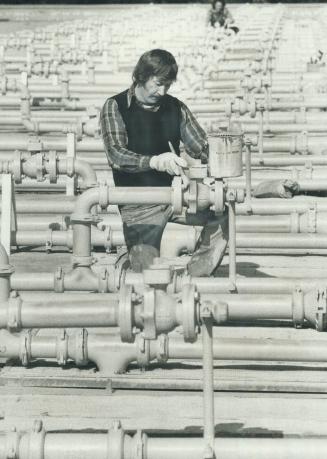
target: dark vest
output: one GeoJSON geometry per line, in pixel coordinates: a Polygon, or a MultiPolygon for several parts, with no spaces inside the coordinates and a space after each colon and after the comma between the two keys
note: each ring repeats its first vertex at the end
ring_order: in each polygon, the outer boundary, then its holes
{"type": "MultiPolygon", "coordinates": [[[[178,99],[168,95],[164,96],[162,102],[158,111],[154,112],[146,110],[138,105],[133,97],[130,107],[127,106],[127,90],[113,97],[118,105],[119,110],[126,127],[128,138],[127,148],[135,153],[146,156],[153,156],[170,151],[168,140],[172,143],[177,154],[179,155],[181,110],[178,99]]],[[[113,175],[116,186],[170,186],[173,177],[167,173],[154,170],[145,171],[134,173],[129,173],[118,170],[113,170],[113,175]]]]}

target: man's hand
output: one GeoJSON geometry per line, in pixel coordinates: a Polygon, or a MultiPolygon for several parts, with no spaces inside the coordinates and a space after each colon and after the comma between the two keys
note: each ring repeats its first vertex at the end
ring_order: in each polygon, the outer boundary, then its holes
{"type": "Polygon", "coordinates": [[[155,156],[152,156],[149,164],[151,168],[161,172],[166,172],[172,175],[181,175],[183,172],[181,167],[187,167],[186,161],[178,156],[174,153],[170,152],[166,152],[155,156]]]}

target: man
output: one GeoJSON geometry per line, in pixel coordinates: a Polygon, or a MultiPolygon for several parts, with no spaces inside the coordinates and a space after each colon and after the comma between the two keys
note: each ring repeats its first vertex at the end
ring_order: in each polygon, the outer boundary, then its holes
{"type": "Polygon", "coordinates": [[[211,8],[209,11],[207,18],[207,24],[213,27],[218,26],[230,29],[237,33],[239,32],[239,28],[233,23],[235,22],[230,12],[226,7],[226,3],[225,0],[220,1],[218,0],[212,0],[211,4],[211,8]]]}
{"type": "MultiPolygon", "coordinates": [[[[133,84],[129,89],[108,99],[103,106],[100,117],[102,135],[109,163],[112,167],[115,186],[143,187],[170,186],[174,175],[183,175],[182,168],[187,166],[186,161],[180,157],[180,141],[184,144],[187,153],[192,157],[207,162],[208,152],[208,145],[205,133],[184,103],[166,93],[177,77],[178,67],[172,54],[165,50],[155,49],[142,54],[133,72],[133,84]]],[[[218,218],[209,210],[200,211],[195,215],[186,214],[179,218],[172,216],[172,206],[150,205],[123,205],[119,207],[123,223],[123,229],[132,269],[136,272],[140,272],[152,264],[154,258],[159,256],[160,246],[163,231],[168,221],[204,226],[195,251],[188,265],[188,272],[194,276],[210,275],[222,259],[227,244],[228,234],[228,224],[226,214],[218,218]]]]}

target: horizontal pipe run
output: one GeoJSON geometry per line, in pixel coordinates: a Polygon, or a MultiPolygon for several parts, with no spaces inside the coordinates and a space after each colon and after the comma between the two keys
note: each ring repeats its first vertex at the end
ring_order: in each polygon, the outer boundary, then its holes
{"type": "MultiPolygon", "coordinates": [[[[134,343],[122,343],[119,334],[99,334],[86,332],[86,330],[78,330],[73,334],[64,333],[53,335],[41,335],[28,333],[12,334],[4,330],[0,330],[1,345],[0,350],[0,357],[8,359],[21,359],[24,354],[29,362],[40,358],[57,359],[60,354],[60,348],[66,348],[65,361],[60,363],[66,363],[71,359],[79,366],[84,366],[89,361],[95,363],[101,372],[109,371],[124,372],[129,364],[135,362],[142,366],[142,362],[138,361],[139,336],[134,343]],[[27,356],[23,346],[27,339],[27,349],[27,356]],[[78,353],[78,349],[84,349],[82,357],[78,353]]],[[[249,361],[314,362],[327,362],[327,343],[325,339],[315,340],[284,339],[222,338],[215,337],[213,343],[213,355],[215,360],[249,361]]],[[[197,359],[201,360],[203,350],[199,339],[194,343],[186,343],[181,339],[168,334],[166,341],[166,356],[168,360],[178,360],[197,359]]],[[[160,343],[157,339],[147,342],[149,354],[148,364],[156,359],[160,352],[160,343]]]]}
{"type": "MultiPolygon", "coordinates": [[[[163,437],[145,434],[132,436],[119,430],[119,422],[111,432],[52,432],[46,432],[41,428],[43,423],[39,422],[33,432],[29,432],[13,434],[0,433],[0,459],[8,459],[6,446],[10,440],[15,442],[15,459],[29,459],[33,451],[33,459],[71,459],[76,457],[86,459],[107,459],[116,456],[122,459],[130,459],[135,458],[135,451],[142,451],[137,455],[141,459],[165,459],[174,457],[174,459],[198,459],[203,456],[205,445],[203,438],[172,435],[163,437]]],[[[327,452],[327,439],[319,437],[315,438],[214,438],[214,455],[220,459],[277,459],[325,459],[327,452]]]]}
{"type": "MultiPolygon", "coordinates": [[[[86,297],[84,301],[75,301],[73,296],[65,297],[54,300],[35,297],[33,301],[28,299],[4,302],[0,311],[0,328],[47,328],[86,327],[111,327],[120,325],[118,317],[121,308],[125,307],[116,294],[101,294],[99,298],[91,303],[86,297]],[[13,313],[15,318],[13,322],[13,313]]],[[[216,308],[214,313],[215,323],[219,325],[227,321],[278,320],[293,320],[294,294],[288,294],[243,294],[231,295],[203,293],[200,298],[201,303],[208,301],[216,308]]],[[[157,314],[155,318],[155,326],[158,333],[171,331],[177,326],[184,323],[185,317],[181,315],[181,306],[176,297],[160,291],[154,291],[154,303],[157,314]],[[165,317],[162,317],[162,308],[165,308],[165,317]]],[[[316,325],[315,316],[317,308],[317,300],[314,296],[318,290],[310,290],[302,300],[301,312],[303,316],[301,324],[305,319],[314,326],[316,325]]],[[[131,298],[127,306],[133,311],[130,320],[130,327],[136,326],[142,329],[146,326],[142,311],[148,303],[140,303],[134,306],[131,298]]],[[[193,315],[192,307],[187,314],[193,315]]],[[[147,302],[146,295],[142,301],[147,302]]]]}
{"type": "Polygon", "coordinates": [[[280,249],[284,248],[289,249],[327,249],[327,236],[323,234],[292,234],[264,233],[257,234],[247,233],[242,234],[238,233],[236,237],[237,247],[240,248],[269,248],[280,249]]]}

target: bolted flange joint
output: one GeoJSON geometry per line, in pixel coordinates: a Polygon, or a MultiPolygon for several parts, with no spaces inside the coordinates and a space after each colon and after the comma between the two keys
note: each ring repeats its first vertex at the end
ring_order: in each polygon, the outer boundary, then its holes
{"type": "Polygon", "coordinates": [[[119,305],[119,309],[118,320],[122,342],[126,342],[133,343],[135,340],[135,331],[133,325],[133,307],[134,303],[133,299],[135,298],[134,292],[134,288],[130,285],[123,285],[120,290],[119,305]]]}
{"type": "Polygon", "coordinates": [[[316,298],[317,302],[316,317],[316,327],[317,331],[322,331],[326,330],[327,326],[327,289],[325,288],[320,288],[317,292],[316,298]]]}
{"type": "Polygon", "coordinates": [[[195,342],[197,339],[199,320],[199,296],[194,285],[192,284],[185,284],[182,289],[182,320],[184,339],[185,342],[195,342]]]}

